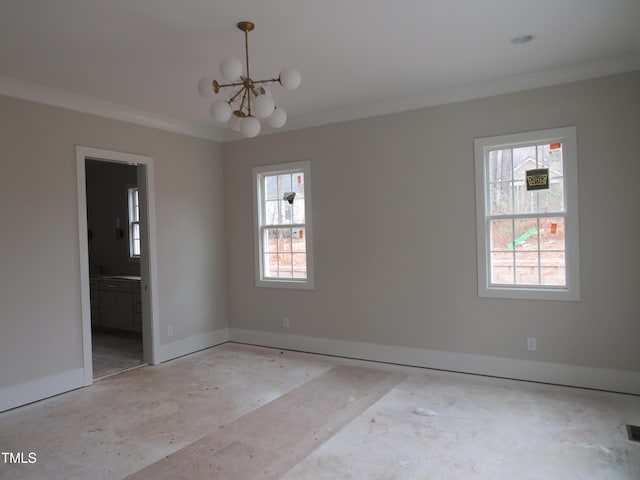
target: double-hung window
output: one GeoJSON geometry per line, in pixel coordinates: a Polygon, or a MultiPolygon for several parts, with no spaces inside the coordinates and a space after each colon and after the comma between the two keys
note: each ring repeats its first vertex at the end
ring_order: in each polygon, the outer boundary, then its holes
{"type": "Polygon", "coordinates": [[[138,188],[134,187],[128,189],[128,226],[129,248],[129,254],[130,258],[139,258],[141,253],[140,242],[140,212],[138,188]]]}
{"type": "Polygon", "coordinates": [[[575,126],[557,129],[475,139],[477,230],[479,295],[483,297],[518,298],[556,300],[579,300],[579,268],[576,135],[575,126]]]}
{"type": "Polygon", "coordinates": [[[256,285],[263,286],[298,288],[313,288],[311,205],[310,161],[304,161],[264,167],[253,168],[255,246],[256,250],[256,285]]]}

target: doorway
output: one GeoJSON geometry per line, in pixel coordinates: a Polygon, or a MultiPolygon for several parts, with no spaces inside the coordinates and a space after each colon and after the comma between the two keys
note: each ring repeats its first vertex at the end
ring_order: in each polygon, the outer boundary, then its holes
{"type": "Polygon", "coordinates": [[[143,349],[141,312],[140,239],[139,192],[137,186],[138,166],[101,160],[85,159],[88,252],[89,260],[91,323],[93,379],[100,378],[143,365],[143,349]]]}
{"type": "Polygon", "coordinates": [[[154,159],[143,156],[77,146],[79,225],[84,366],[84,381],[87,386],[95,379],[106,376],[144,364],[155,364],[158,341],[154,318],[153,292],[155,265],[153,231],[154,218],[152,173],[154,159]]]}

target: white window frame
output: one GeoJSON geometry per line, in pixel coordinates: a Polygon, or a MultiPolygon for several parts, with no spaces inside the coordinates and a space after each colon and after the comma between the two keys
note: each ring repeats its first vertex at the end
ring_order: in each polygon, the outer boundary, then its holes
{"type": "MultiPolygon", "coordinates": [[[[478,272],[478,296],[483,297],[526,299],[579,301],[580,297],[579,248],[577,156],[576,127],[565,127],[561,128],[474,139],[476,190],[477,248],[478,272]],[[488,160],[488,152],[492,150],[555,142],[561,142],[563,150],[563,163],[565,238],[565,260],[566,286],[516,286],[492,285],[490,273],[490,233],[489,228],[490,212],[488,160]]],[[[537,216],[533,214],[526,217],[537,216]]]]}
{"type": "Polygon", "coordinates": [[[135,248],[134,227],[138,224],[138,243],[140,246],[140,239],[141,235],[140,230],[140,220],[139,195],[137,186],[127,186],[127,191],[128,224],[129,254],[130,259],[140,259],[140,252],[136,253],[135,248]],[[133,197],[134,193],[137,193],[138,201],[137,208],[138,206],[138,220],[135,220],[134,213],[133,197]]]}
{"type": "Polygon", "coordinates": [[[255,280],[256,286],[267,287],[304,289],[314,289],[312,213],[311,202],[312,197],[310,161],[299,161],[274,165],[256,167],[252,169],[253,193],[255,260],[255,280]],[[307,279],[291,278],[269,278],[265,276],[263,239],[262,230],[265,226],[264,218],[265,214],[264,189],[264,177],[273,175],[302,172],[304,177],[305,223],[301,226],[305,228],[307,279]]]}

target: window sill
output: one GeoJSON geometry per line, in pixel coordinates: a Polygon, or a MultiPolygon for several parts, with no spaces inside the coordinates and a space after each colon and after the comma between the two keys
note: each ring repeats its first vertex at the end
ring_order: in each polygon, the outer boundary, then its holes
{"type": "Polygon", "coordinates": [[[579,292],[573,291],[569,289],[550,289],[528,288],[510,288],[502,287],[493,287],[481,288],[478,293],[478,297],[485,298],[520,299],[527,300],[571,301],[580,301],[580,297],[579,292]]]}
{"type": "Polygon", "coordinates": [[[259,287],[276,288],[299,289],[305,289],[309,290],[313,289],[313,283],[310,279],[297,281],[295,280],[282,280],[274,279],[272,280],[256,280],[256,286],[259,287]]]}

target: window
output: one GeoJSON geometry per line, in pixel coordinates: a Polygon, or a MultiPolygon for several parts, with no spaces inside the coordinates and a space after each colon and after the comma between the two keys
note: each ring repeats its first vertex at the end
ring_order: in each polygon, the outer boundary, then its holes
{"type": "Polygon", "coordinates": [[[557,300],[579,300],[579,271],[576,134],[575,127],[556,129],[486,138],[475,139],[477,229],[479,297],[518,298],[557,300]],[[546,184],[538,185],[537,179],[547,180],[546,184]]]}
{"type": "Polygon", "coordinates": [[[263,286],[298,288],[313,288],[312,239],[310,193],[310,163],[305,161],[265,167],[253,168],[256,259],[256,285],[263,286]]]}
{"type": "Polygon", "coordinates": [[[140,214],[138,188],[133,187],[128,189],[128,205],[129,219],[128,223],[129,227],[128,231],[129,239],[129,254],[130,258],[140,258],[140,214]]]}

